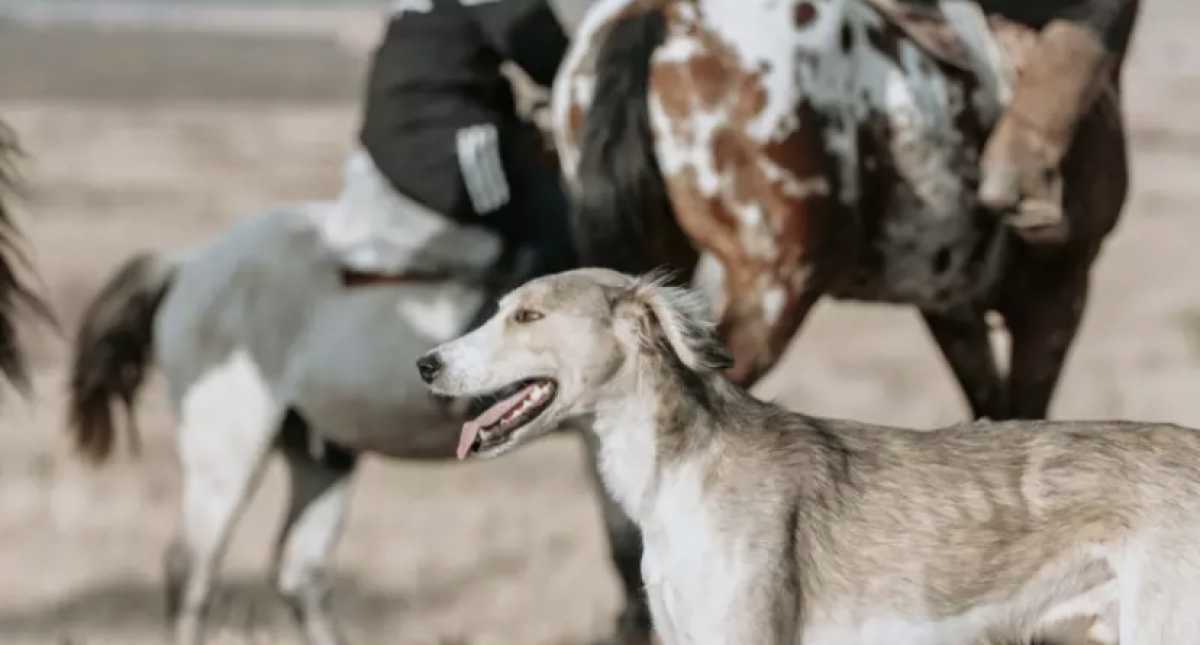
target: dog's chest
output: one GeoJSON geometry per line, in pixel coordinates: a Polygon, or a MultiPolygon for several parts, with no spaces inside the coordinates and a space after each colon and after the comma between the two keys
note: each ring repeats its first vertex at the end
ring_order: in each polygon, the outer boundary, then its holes
{"type": "Polygon", "coordinates": [[[730,614],[739,611],[739,599],[754,582],[754,572],[758,567],[738,549],[736,536],[723,534],[710,509],[705,503],[699,468],[685,466],[661,480],[655,494],[650,519],[642,524],[645,546],[642,564],[643,575],[656,627],[665,635],[667,643],[710,642],[713,636],[728,632],[730,614]]]}

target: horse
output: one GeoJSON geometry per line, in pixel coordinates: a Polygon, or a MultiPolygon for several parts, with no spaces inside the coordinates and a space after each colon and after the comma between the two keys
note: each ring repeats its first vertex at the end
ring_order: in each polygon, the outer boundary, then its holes
{"type": "MultiPolygon", "coordinates": [[[[556,149],[575,204],[574,227],[583,262],[635,273],[665,264],[709,294],[722,337],[735,356],[731,377],[748,385],[772,367],[813,306],[823,296],[916,306],[955,376],[975,417],[1043,418],[1085,308],[1090,269],[1118,219],[1128,190],[1127,152],[1119,101],[1119,65],[1079,131],[1063,167],[1069,238],[1059,246],[1031,245],[977,205],[978,160],[987,135],[1004,108],[1003,82],[989,87],[953,32],[929,13],[908,24],[886,9],[886,0],[748,0],[601,0],[586,14],[554,86],[551,106],[556,149]],[[1012,341],[1005,374],[989,341],[989,312],[999,313],[1012,341]]],[[[1019,74],[1036,35],[1027,27],[990,15],[984,24],[1009,73],[1019,74]]],[[[615,508],[605,514],[613,544],[629,546],[616,560],[638,562],[639,536],[615,508]]],[[[637,566],[621,569],[626,590],[643,586],[637,566]]]]}
{"type": "Polygon", "coordinates": [[[183,479],[180,530],[164,551],[165,597],[177,644],[202,643],[205,612],[227,540],[270,455],[282,454],[289,473],[291,496],[274,554],[271,579],[312,645],[340,644],[341,637],[329,608],[328,561],[341,533],[358,456],[367,452],[410,460],[452,459],[464,406],[429,396],[413,364],[422,352],[461,333],[493,293],[491,274],[508,266],[498,236],[482,228],[459,225],[392,190],[363,155],[349,161],[347,187],[339,199],[280,208],[243,220],[211,243],[181,254],[143,253],[126,260],[86,309],[75,343],[68,413],[75,443],[82,456],[99,463],[111,455],[117,440],[116,404],[124,404],[129,419],[152,359],[161,367],[177,419],[177,439],[183,479]],[[387,276],[349,270],[331,250],[321,224],[347,208],[389,209],[403,219],[413,256],[387,276]]]}
{"type": "MultiPolygon", "coordinates": [[[[1127,192],[1127,153],[1119,106],[1118,68],[1107,91],[1084,122],[1064,166],[1070,239],[1059,247],[1027,244],[975,205],[978,154],[1003,105],[987,96],[975,74],[930,51],[869,2],[851,0],[730,3],[675,1],[605,0],[586,17],[554,89],[552,111],[560,162],[577,199],[578,241],[589,260],[632,271],[663,263],[690,273],[700,253],[697,281],[711,296],[737,363],[732,376],[750,383],[771,367],[820,296],[916,305],[951,366],[976,417],[1043,418],[1085,305],[1090,267],[1119,216],[1127,192]],[[988,341],[987,311],[1000,312],[1012,337],[1010,371],[1002,376],[988,341]]],[[[1022,26],[992,16],[991,25],[1017,74],[1034,33],[1022,26]]]]}
{"type": "Polygon", "coordinates": [[[52,321],[53,317],[48,306],[20,274],[20,267],[28,268],[27,261],[19,246],[20,233],[14,220],[7,196],[18,190],[18,176],[16,170],[16,161],[23,153],[15,133],[6,123],[0,120],[0,374],[20,390],[27,392],[30,386],[26,357],[20,341],[15,317],[18,311],[24,307],[43,320],[52,321]]]}

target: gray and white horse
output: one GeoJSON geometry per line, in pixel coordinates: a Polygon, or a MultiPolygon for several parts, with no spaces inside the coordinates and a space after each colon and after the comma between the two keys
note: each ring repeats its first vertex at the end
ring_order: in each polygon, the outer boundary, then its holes
{"type": "Polygon", "coordinates": [[[501,254],[499,238],[482,229],[459,226],[392,191],[363,156],[350,163],[346,191],[339,200],[277,210],[243,222],[208,246],[179,258],[145,254],[130,259],[112,278],[86,312],[77,341],[70,412],[77,446],[97,462],[110,454],[116,435],[112,406],[118,400],[131,407],[152,357],[161,365],[178,420],[178,450],[183,470],[182,529],[165,554],[168,606],[178,644],[202,642],[204,613],[228,536],[272,452],[282,454],[290,471],[291,498],[275,555],[274,584],[293,609],[309,642],[330,645],[341,641],[328,608],[327,565],[344,523],[357,454],[367,452],[408,459],[453,458],[459,420],[446,402],[433,400],[421,383],[413,363],[421,352],[462,332],[490,294],[484,274],[492,270],[501,254]],[[406,218],[404,231],[413,251],[407,265],[385,279],[344,270],[321,232],[346,209],[390,209],[406,218]]]}

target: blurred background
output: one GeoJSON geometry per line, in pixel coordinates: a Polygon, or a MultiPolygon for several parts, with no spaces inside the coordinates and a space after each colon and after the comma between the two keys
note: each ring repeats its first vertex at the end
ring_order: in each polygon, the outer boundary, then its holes
{"type": "MultiPolygon", "coordinates": [[[[179,482],[171,418],[158,382],[146,392],[139,412],[146,446],[140,460],[123,454],[103,470],[82,466],[68,450],[62,413],[70,338],[86,303],[117,264],[137,250],[188,248],[226,230],[232,222],[278,204],[333,197],[340,188],[342,162],[355,141],[366,59],[385,21],[388,3],[320,0],[143,0],[0,0],[0,116],[17,131],[28,153],[21,167],[29,189],[17,207],[38,281],[64,325],[60,335],[31,324],[26,334],[35,362],[35,396],[27,401],[9,393],[0,406],[0,643],[163,643],[160,552],[175,529],[179,482]]],[[[555,437],[500,461],[466,465],[416,465],[368,458],[357,483],[351,518],[337,555],[334,606],[353,643],[579,643],[607,632],[618,600],[598,513],[575,437],[555,437]]],[[[1054,418],[1132,418],[1200,425],[1200,163],[1200,45],[1200,5],[1192,0],[1146,2],[1125,75],[1125,104],[1133,152],[1133,189],[1122,220],[1095,268],[1092,301],[1052,409],[1054,418]]],[[[824,302],[759,393],[805,412],[924,427],[959,421],[968,415],[953,380],[914,312],[905,309],[824,302]]],[[[282,472],[274,464],[234,538],[214,612],[215,643],[292,643],[297,637],[265,579],[271,544],[282,510],[282,472]]],[[[587,0],[564,0],[558,5],[568,25],[577,20],[587,0]]]]}

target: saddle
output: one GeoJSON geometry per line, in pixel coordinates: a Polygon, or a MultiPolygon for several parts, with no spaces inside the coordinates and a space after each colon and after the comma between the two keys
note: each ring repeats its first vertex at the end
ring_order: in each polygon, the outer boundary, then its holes
{"type": "Polygon", "coordinates": [[[348,287],[417,282],[434,282],[452,279],[487,283],[502,261],[503,244],[497,235],[480,227],[460,225],[395,190],[381,174],[365,152],[357,151],[347,160],[344,190],[322,219],[318,229],[323,242],[340,267],[342,284],[348,287]]]}
{"type": "Polygon", "coordinates": [[[1015,68],[989,27],[988,18],[978,4],[971,0],[939,0],[935,2],[918,2],[911,0],[865,0],[882,16],[905,33],[925,52],[947,65],[975,75],[984,89],[997,107],[1007,106],[1012,97],[1015,68]]]}

